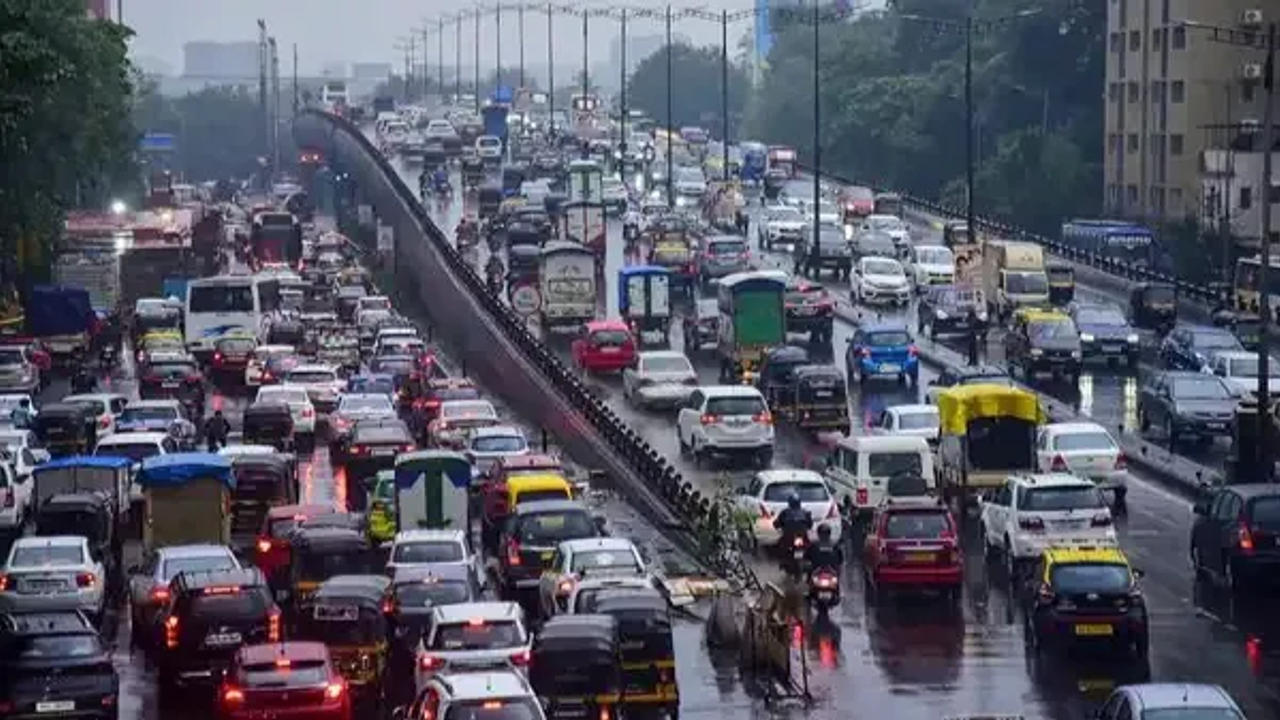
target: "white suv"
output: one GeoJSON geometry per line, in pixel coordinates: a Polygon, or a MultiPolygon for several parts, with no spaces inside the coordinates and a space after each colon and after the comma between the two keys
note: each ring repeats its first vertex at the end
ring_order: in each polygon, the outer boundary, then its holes
{"type": "Polygon", "coordinates": [[[755,388],[747,386],[727,385],[700,387],[693,392],[678,412],[676,432],[681,454],[692,453],[696,461],[716,455],[744,454],[753,456],[762,468],[771,464],[774,449],[775,433],[772,417],[763,395],[755,388]]]}
{"type": "Polygon", "coordinates": [[[528,682],[521,674],[508,670],[502,671],[463,673],[439,675],[420,688],[412,705],[400,716],[404,718],[444,718],[450,720],[475,717],[518,718],[525,720],[546,720],[543,708],[528,682]]]}
{"type": "Polygon", "coordinates": [[[296,385],[264,385],[258,389],[255,402],[270,404],[284,404],[289,406],[293,421],[295,434],[314,438],[316,427],[316,410],[305,387],[296,385]]]}
{"type": "Polygon", "coordinates": [[[981,501],[981,532],[988,555],[1002,554],[1013,578],[1022,565],[1039,558],[1045,549],[1064,546],[1093,547],[1116,545],[1116,535],[1110,510],[1099,488],[1089,481],[1068,473],[1010,475],[1002,486],[987,493],[981,501]]]}
{"type": "Polygon", "coordinates": [[[529,660],[532,637],[525,625],[523,612],[518,604],[513,602],[476,602],[435,606],[430,623],[418,644],[415,668],[416,687],[420,690],[434,677],[444,673],[527,667],[529,660]]]}

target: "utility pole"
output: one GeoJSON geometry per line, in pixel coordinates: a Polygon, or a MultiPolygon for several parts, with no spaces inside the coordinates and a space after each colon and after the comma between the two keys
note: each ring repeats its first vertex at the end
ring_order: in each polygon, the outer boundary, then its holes
{"type": "Polygon", "coordinates": [[[1258,431],[1257,444],[1260,478],[1264,483],[1273,479],[1272,455],[1269,449],[1271,417],[1269,357],[1269,331],[1272,309],[1268,293],[1268,279],[1270,260],[1272,216],[1272,158],[1274,150],[1275,52],[1277,26],[1272,22],[1268,25],[1264,81],[1266,92],[1263,135],[1263,163],[1261,183],[1263,199],[1259,271],[1258,275],[1260,328],[1258,350],[1258,431]]]}
{"type": "Polygon", "coordinates": [[[968,235],[972,242],[977,236],[975,212],[975,192],[974,113],[972,93],[972,51],[973,19],[971,14],[966,16],[965,27],[965,63],[964,86],[966,126],[965,146],[966,152],[966,223],[968,235]]]}
{"type": "Polygon", "coordinates": [[[272,106],[272,122],[271,135],[273,162],[272,168],[273,176],[280,171],[280,147],[279,138],[280,104],[279,63],[276,38],[271,37],[269,41],[271,64],[271,78],[273,99],[272,106]]]}
{"type": "Polygon", "coordinates": [[[815,1],[812,11],[813,35],[813,65],[812,90],[813,100],[812,104],[813,118],[813,185],[812,189],[813,239],[809,252],[816,252],[820,233],[820,180],[822,167],[821,159],[820,112],[820,29],[819,6],[815,1]]]}
{"type": "Polygon", "coordinates": [[[441,97],[442,104],[445,91],[444,77],[443,52],[444,22],[443,16],[437,18],[437,51],[438,61],[437,73],[438,79],[437,86],[437,90],[441,97]]]}
{"type": "Polygon", "coordinates": [[[424,106],[427,98],[429,81],[428,62],[428,26],[424,23],[422,30],[422,58],[423,62],[422,83],[422,97],[424,106]]]}
{"type": "Polygon", "coordinates": [[[502,75],[501,52],[502,41],[501,34],[501,21],[502,5],[500,3],[495,6],[495,63],[496,67],[495,82],[495,91],[502,86],[502,75]]]}
{"type": "Polygon", "coordinates": [[[292,69],[293,103],[293,114],[295,118],[298,113],[300,104],[300,99],[298,79],[298,61],[297,44],[293,42],[292,49],[292,54],[293,58],[292,69]]]}
{"type": "Polygon", "coordinates": [[[583,8],[582,15],[582,35],[583,43],[582,66],[582,86],[583,102],[585,103],[589,93],[588,54],[588,21],[589,15],[587,10],[583,8]]]}
{"type": "Polygon", "coordinates": [[[722,44],[721,48],[722,112],[722,178],[726,183],[729,179],[729,121],[728,100],[729,90],[728,86],[727,35],[728,15],[726,10],[722,10],[721,17],[722,44]]]}
{"type": "Polygon", "coordinates": [[[624,6],[621,10],[621,36],[620,53],[621,57],[620,82],[619,148],[624,161],[627,150],[628,138],[626,129],[628,116],[627,99],[627,10],[624,6]]]}
{"type": "Polygon", "coordinates": [[[456,105],[460,103],[461,91],[461,53],[462,31],[462,15],[460,11],[455,17],[456,24],[455,39],[455,91],[453,100],[453,104],[456,105]]]}
{"type": "Polygon", "coordinates": [[[525,35],[524,12],[524,5],[522,4],[517,6],[518,12],[519,44],[519,85],[522,90],[525,86],[525,35]]]}
{"type": "Polygon", "coordinates": [[[665,179],[667,204],[670,209],[675,207],[673,184],[673,158],[672,135],[673,116],[672,97],[672,39],[671,35],[672,19],[671,6],[667,5],[665,15],[666,65],[667,84],[666,89],[666,128],[667,132],[666,143],[666,175],[665,179]]]}
{"type": "Polygon", "coordinates": [[[264,133],[262,146],[263,158],[268,157],[271,134],[270,115],[268,105],[268,50],[265,21],[259,18],[258,22],[259,36],[259,103],[262,115],[261,120],[264,133]]]}
{"type": "Polygon", "coordinates": [[[116,6],[117,10],[116,15],[117,23],[124,26],[123,5],[123,0],[117,0],[116,6]]]}
{"type": "Polygon", "coordinates": [[[480,108],[480,13],[478,8],[473,11],[474,19],[474,111],[479,114],[480,108]]]}
{"type": "Polygon", "coordinates": [[[551,135],[555,134],[555,89],[554,54],[553,50],[554,44],[552,35],[553,27],[552,7],[549,2],[546,7],[547,27],[547,50],[549,81],[548,99],[549,107],[549,126],[551,135]]]}

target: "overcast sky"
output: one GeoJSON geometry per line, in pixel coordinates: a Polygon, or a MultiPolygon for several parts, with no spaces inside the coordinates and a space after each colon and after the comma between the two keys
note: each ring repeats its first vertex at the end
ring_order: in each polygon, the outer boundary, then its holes
{"type": "MultiPolygon", "coordinates": [[[[224,0],[123,0],[124,20],[137,34],[132,43],[134,57],[159,59],[174,75],[182,72],[182,44],[197,40],[230,41],[256,39],[256,19],[264,19],[280,50],[282,74],[291,71],[291,46],[297,43],[300,74],[317,75],[329,64],[368,61],[395,61],[398,67],[404,56],[392,47],[413,28],[421,28],[425,20],[475,5],[465,0],[224,0]]],[[[581,20],[557,16],[554,27],[557,64],[581,57],[581,20]]],[[[545,15],[526,14],[526,63],[544,63],[547,54],[545,15]]],[[[618,32],[617,20],[592,19],[589,30],[591,62],[606,61],[609,43],[618,32]]],[[[517,17],[514,10],[502,13],[503,66],[515,66],[518,50],[517,17]]],[[[679,31],[700,43],[719,43],[719,26],[713,23],[689,20],[679,24],[679,31]]],[[[756,0],[671,0],[674,7],[700,7],[711,10],[748,8],[756,0]]],[[[494,61],[494,19],[490,17],[481,20],[481,65],[490,67],[494,61]]],[[[637,19],[629,24],[629,32],[650,34],[662,32],[661,21],[637,19]]],[[[558,0],[559,5],[608,6],[608,0],[558,0]]],[[[451,64],[454,32],[446,25],[445,62],[451,64]]],[[[464,26],[464,64],[470,56],[473,27],[464,26]]],[[[747,21],[730,29],[731,44],[751,29],[747,21]]],[[[431,46],[429,60],[434,66],[436,54],[431,46]]]]}

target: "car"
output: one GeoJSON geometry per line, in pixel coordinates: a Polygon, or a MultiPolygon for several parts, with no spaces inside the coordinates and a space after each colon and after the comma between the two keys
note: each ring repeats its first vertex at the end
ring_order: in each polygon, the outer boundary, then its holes
{"type": "Polygon", "coordinates": [[[285,357],[298,358],[295,346],[282,344],[265,344],[257,347],[245,366],[244,377],[244,383],[248,388],[278,382],[279,378],[271,368],[271,360],[278,357],[285,357]]]}
{"type": "Polygon", "coordinates": [[[840,190],[839,199],[843,209],[845,222],[850,223],[870,215],[874,210],[874,193],[870,188],[859,186],[846,186],[840,190]]]}
{"type": "Polygon", "coordinates": [[[904,270],[900,262],[892,257],[866,256],[860,258],[854,267],[854,276],[851,281],[851,301],[855,303],[905,305],[909,304],[912,292],[904,270]]]}
{"type": "Polygon", "coordinates": [[[883,233],[889,237],[898,251],[902,251],[908,248],[911,244],[910,230],[904,221],[895,215],[881,214],[871,214],[864,219],[861,229],[868,232],[883,233]]]}
{"type": "Polygon", "coordinates": [[[1009,387],[1014,387],[1013,381],[1004,369],[990,365],[978,364],[980,365],[948,366],[943,368],[935,379],[929,382],[925,392],[925,399],[928,404],[936,404],[938,394],[949,388],[975,384],[991,384],[1009,387]]]}
{"type": "Polygon", "coordinates": [[[386,565],[387,571],[393,577],[397,577],[404,570],[412,568],[437,568],[448,565],[466,568],[477,587],[484,586],[483,559],[471,550],[468,537],[463,530],[435,529],[410,529],[398,531],[392,541],[386,565]]]}
{"type": "Polygon", "coordinates": [[[184,351],[178,352],[166,352],[151,352],[140,365],[138,389],[140,399],[160,399],[196,393],[203,397],[204,375],[195,359],[184,351]]]}
{"type": "Polygon", "coordinates": [[[930,497],[890,497],[882,501],[871,517],[861,551],[861,565],[865,580],[872,594],[892,589],[936,590],[945,593],[953,602],[959,599],[963,583],[963,552],[960,545],[958,525],[948,508],[938,500],[930,497]]]}
{"type": "Polygon", "coordinates": [[[523,590],[538,588],[543,568],[549,567],[559,543],[568,540],[597,537],[601,535],[601,520],[592,515],[586,507],[577,501],[569,500],[538,499],[520,502],[509,513],[506,523],[500,532],[497,544],[499,548],[497,575],[505,597],[523,590]]]}
{"type": "MultiPolygon", "coordinates": [[[[842,214],[838,206],[829,200],[823,198],[818,201],[818,226],[837,229],[843,238],[842,214]]],[[[802,198],[800,202],[802,211],[808,225],[813,226],[814,207],[811,198],[802,198]]]]}
{"type": "Polygon", "coordinates": [[[616,214],[624,213],[630,201],[629,192],[625,184],[619,179],[615,177],[606,177],[603,181],[601,195],[603,201],[607,209],[616,214]]]}
{"type": "Polygon", "coordinates": [[[488,400],[476,400],[448,400],[441,403],[436,417],[428,424],[428,436],[433,444],[449,447],[463,447],[466,435],[475,428],[499,424],[498,412],[488,400]]]}
{"type": "Polygon", "coordinates": [[[1145,434],[1154,426],[1162,428],[1171,447],[1180,439],[1188,437],[1200,440],[1231,435],[1237,401],[1229,387],[1218,377],[1190,371],[1162,371],[1154,374],[1140,390],[1138,401],[1138,418],[1140,430],[1145,434]]]}
{"type": "Polygon", "coordinates": [[[699,280],[705,285],[712,281],[736,273],[751,270],[751,257],[745,238],[735,235],[714,235],[701,240],[701,252],[698,262],[699,280]]]}
{"type": "Polygon", "coordinates": [[[79,610],[96,625],[106,606],[105,584],[107,579],[103,562],[96,557],[85,537],[60,535],[19,537],[14,540],[0,573],[0,612],[15,612],[59,610],[79,610]]]}
{"type": "Polygon", "coordinates": [[[854,254],[856,258],[872,257],[895,258],[900,256],[899,248],[895,244],[893,239],[889,234],[875,230],[859,230],[854,233],[852,245],[854,254]]]}
{"type": "Polygon", "coordinates": [[[128,589],[131,624],[131,640],[133,645],[145,649],[152,638],[148,635],[148,629],[154,626],[157,616],[167,605],[170,598],[169,583],[179,572],[211,570],[236,570],[242,566],[228,546],[207,544],[192,544],[160,547],[146,552],[140,563],[128,569],[128,589]]]}
{"type": "Polygon", "coordinates": [[[1078,330],[1084,359],[1101,358],[1109,362],[1124,361],[1131,368],[1137,368],[1141,353],[1140,336],[1128,321],[1122,309],[1114,305],[1077,303],[1070,308],[1070,315],[1078,330]]]}
{"type": "Polygon", "coordinates": [[[757,225],[757,247],[772,251],[776,243],[793,244],[802,240],[808,228],[803,215],[797,208],[780,204],[766,207],[761,220],[757,225]]]}
{"type": "Polygon", "coordinates": [[[927,404],[906,404],[890,406],[884,409],[871,428],[872,434],[894,436],[916,436],[925,438],[930,444],[937,444],[940,433],[940,416],[936,406],[927,404]]]}
{"type": "Polygon", "coordinates": [[[429,625],[435,606],[480,602],[482,593],[474,567],[451,563],[423,565],[405,565],[395,568],[387,594],[386,605],[391,626],[388,632],[394,637],[395,653],[414,659],[423,629],[429,625]]]}
{"type": "Polygon", "coordinates": [[[719,456],[748,455],[761,467],[766,467],[772,462],[775,438],[773,417],[761,392],[754,387],[735,385],[697,387],[678,411],[676,425],[677,444],[682,455],[692,455],[697,463],[719,456]]]}
{"type": "Polygon", "coordinates": [[[571,343],[571,353],[576,367],[585,373],[608,372],[618,372],[631,365],[635,360],[637,349],[636,339],[627,324],[620,320],[596,320],[585,323],[579,336],[571,343]]]}
{"type": "Polygon", "coordinates": [[[332,366],[316,364],[301,364],[288,371],[282,381],[286,385],[304,388],[316,412],[323,414],[331,412],[336,407],[339,395],[345,387],[345,383],[338,375],[337,371],[332,366]]]}
{"type": "Polygon", "coordinates": [[[824,225],[819,227],[816,239],[810,229],[808,250],[801,263],[801,270],[806,277],[819,278],[823,269],[833,269],[835,278],[848,280],[853,266],[852,251],[842,227],[824,225]]]}
{"type": "Polygon", "coordinates": [[[542,705],[523,675],[511,670],[437,675],[419,689],[413,702],[408,708],[400,708],[403,719],[438,718],[442,720],[546,720],[542,705]]]}
{"type": "Polygon", "coordinates": [[[625,538],[598,537],[564,541],[560,543],[550,564],[542,573],[538,586],[538,607],[543,618],[565,612],[570,594],[579,581],[586,578],[603,575],[614,576],[646,576],[647,572],[644,560],[632,541],[625,538]]]}
{"type": "Polygon", "coordinates": [[[1021,309],[1014,313],[1013,325],[1004,337],[1005,358],[1011,375],[1018,369],[1028,381],[1041,371],[1051,373],[1055,378],[1063,377],[1073,384],[1078,382],[1083,360],[1081,337],[1070,317],[1057,312],[1021,309]]]}
{"type": "Polygon", "coordinates": [[[503,142],[501,138],[491,135],[482,135],[475,140],[474,146],[477,156],[486,160],[497,160],[501,159],[503,150],[503,142]]]}
{"type": "Polygon", "coordinates": [[[707,191],[707,183],[703,172],[699,167],[685,165],[676,167],[673,176],[674,191],[677,195],[677,203],[682,198],[697,200],[707,191]]]}
{"type": "Polygon", "coordinates": [[[1089,422],[1066,422],[1045,424],[1038,430],[1035,444],[1037,472],[1067,472],[1093,481],[1099,488],[1114,492],[1118,508],[1124,505],[1128,478],[1127,459],[1108,430],[1097,423],[1089,422]]]}
{"type": "Polygon", "coordinates": [[[336,444],[346,440],[357,422],[368,420],[393,420],[399,417],[390,395],[375,393],[362,393],[342,392],[336,408],[329,418],[328,427],[330,444],[336,444]]]}
{"type": "Polygon", "coordinates": [[[393,354],[389,353],[373,357],[368,364],[369,369],[372,373],[391,376],[395,384],[402,385],[420,371],[418,357],[408,354],[393,354]]]}
{"type": "Polygon", "coordinates": [[[467,438],[465,453],[472,465],[474,475],[478,477],[487,474],[492,467],[504,458],[517,457],[529,454],[530,450],[529,444],[522,430],[514,425],[494,425],[473,429],[467,438]]]}
{"type": "Polygon", "coordinates": [[[98,632],[82,614],[74,611],[41,610],[0,615],[0,679],[0,708],[4,708],[6,717],[20,718],[69,717],[113,720],[118,717],[119,697],[119,677],[112,661],[111,650],[98,632]]]}
{"type": "Polygon", "coordinates": [[[800,278],[790,277],[787,282],[784,300],[786,327],[787,333],[808,333],[811,342],[819,344],[829,344],[833,335],[835,300],[824,286],[800,278]]]}
{"type": "Polygon", "coordinates": [[[1100,491],[1091,481],[1066,473],[1011,474],[1001,486],[985,493],[980,504],[980,535],[988,555],[1003,557],[1010,580],[1018,578],[1023,568],[1051,547],[1089,547],[1112,546],[1116,545],[1116,534],[1110,511],[1100,491]]]}
{"type": "Polygon", "coordinates": [[[1112,546],[1086,547],[1047,547],[1040,553],[1037,566],[1031,572],[1032,592],[1025,593],[1024,631],[1029,645],[1037,653],[1047,649],[1064,650],[1083,645],[1091,646],[1102,644],[1142,658],[1147,657],[1149,632],[1147,607],[1138,583],[1139,573],[1134,570],[1120,548],[1112,546]]]}
{"type": "Polygon", "coordinates": [[[937,285],[926,288],[917,305],[917,332],[924,333],[927,327],[929,339],[936,341],[943,334],[976,332],[985,333],[988,323],[987,309],[980,290],[969,286],[937,285]]]}
{"type": "Polygon", "coordinates": [[[1210,718],[1214,720],[1243,720],[1246,716],[1224,688],[1214,685],[1179,682],[1171,683],[1148,683],[1124,685],[1116,689],[1101,706],[1096,715],[1097,720],[1145,720],[1149,718],[1165,718],[1169,720],[1180,720],[1186,718],[1210,718]]]}
{"type": "Polygon", "coordinates": [[[153,659],[157,668],[159,689],[162,697],[172,697],[174,692],[189,686],[214,686],[243,645],[280,642],[282,638],[282,616],[264,576],[256,567],[232,570],[207,570],[180,572],[171,579],[169,587],[170,600],[156,621],[153,659]]]}
{"type": "MultiPolygon", "coordinates": [[[[1257,352],[1243,351],[1220,351],[1212,354],[1208,366],[1209,370],[1223,381],[1235,397],[1242,398],[1256,394],[1258,388],[1259,364],[1257,352]]],[[[1280,377],[1280,362],[1273,358],[1269,358],[1268,366],[1270,379],[1280,377]]]]}
{"type": "Polygon", "coordinates": [[[135,301],[133,315],[135,325],[142,328],[153,328],[176,327],[180,324],[182,313],[182,303],[170,298],[151,297],[153,298],[140,298],[135,301]]]}
{"type": "Polygon", "coordinates": [[[1260,585],[1271,584],[1280,563],[1280,535],[1276,521],[1280,514],[1280,486],[1266,483],[1247,483],[1220,487],[1202,495],[1193,505],[1194,519],[1190,534],[1190,554],[1192,564],[1198,578],[1207,578],[1226,587],[1231,593],[1238,593],[1260,585]]]}
{"type": "Polygon", "coordinates": [[[37,465],[50,461],[50,453],[45,448],[37,447],[40,443],[33,430],[25,429],[0,427],[0,453],[7,453],[12,466],[13,474],[19,483],[30,477],[32,471],[37,465]]]}
{"type": "Polygon", "coordinates": [[[122,457],[127,458],[140,465],[143,460],[154,456],[179,452],[181,448],[173,436],[165,432],[131,432],[115,434],[99,439],[93,453],[95,456],[108,457],[122,457]]]}
{"type": "Polygon", "coordinates": [[[303,436],[314,439],[316,431],[316,410],[305,387],[290,385],[263,385],[257,391],[254,402],[266,404],[283,404],[289,407],[293,422],[295,435],[303,436]]]}
{"type": "Polygon", "coordinates": [[[859,327],[849,339],[846,351],[846,365],[849,385],[862,384],[877,376],[890,376],[905,384],[909,379],[913,386],[918,386],[919,370],[919,354],[910,333],[904,324],[900,323],[867,323],[859,327]]]}
{"type": "Polygon", "coordinates": [[[782,532],[774,527],[774,520],[786,508],[792,495],[798,497],[804,510],[813,518],[814,524],[810,532],[810,539],[816,541],[818,527],[825,525],[831,532],[832,541],[838,543],[842,532],[842,523],[836,502],[824,478],[815,471],[796,469],[774,469],[757,472],[745,487],[741,487],[736,497],[737,508],[756,517],[751,529],[757,543],[768,546],[776,545],[782,538],[782,532]]]}
{"type": "Polygon", "coordinates": [[[516,602],[474,602],[434,607],[432,619],[418,647],[415,668],[415,682],[418,689],[423,689],[428,681],[442,673],[470,672],[528,666],[532,634],[526,627],[523,611],[516,602]]]}
{"type": "Polygon", "coordinates": [[[347,682],[338,672],[324,642],[292,641],[244,645],[236,651],[216,693],[216,717],[220,720],[256,720],[267,717],[304,717],[319,720],[352,720],[351,692],[347,682]]]}
{"type": "Polygon", "coordinates": [[[697,372],[686,356],[681,352],[669,350],[639,352],[635,363],[623,370],[622,381],[624,398],[633,405],[643,408],[677,407],[686,401],[698,384],[697,372]]]}
{"type": "Polygon", "coordinates": [[[97,417],[97,433],[99,437],[112,433],[115,429],[116,419],[128,403],[128,398],[122,395],[113,393],[87,393],[68,395],[62,399],[62,403],[86,405],[97,417]]]}
{"type": "Polygon", "coordinates": [[[405,423],[397,418],[359,420],[354,424],[343,442],[336,446],[335,460],[347,466],[348,480],[362,480],[373,473],[367,470],[369,465],[378,465],[388,462],[393,463],[396,455],[414,450],[416,446],[412,434],[405,423]]]}
{"type": "Polygon", "coordinates": [[[26,476],[18,476],[18,463],[13,460],[17,456],[24,456],[31,460],[31,449],[18,450],[7,450],[0,454],[0,537],[7,538],[16,537],[21,534],[32,513],[34,484],[30,478],[30,467],[25,468],[26,476]]]}
{"type": "Polygon", "coordinates": [[[634,575],[599,574],[587,576],[576,580],[564,604],[564,609],[561,614],[589,614],[594,610],[596,597],[611,591],[621,591],[650,592],[656,590],[658,580],[650,573],[634,575]]]}
{"type": "Polygon", "coordinates": [[[35,394],[43,387],[42,372],[31,356],[27,347],[19,345],[1,345],[0,350],[0,391],[7,393],[35,394]]]}
{"type": "Polygon", "coordinates": [[[452,378],[433,378],[427,381],[422,397],[414,400],[413,404],[415,409],[421,409],[428,424],[438,416],[441,405],[446,401],[465,400],[481,400],[482,396],[479,389],[471,379],[462,377],[452,378]]]}
{"type": "Polygon", "coordinates": [[[120,433],[139,432],[164,432],[170,435],[181,444],[195,443],[197,426],[188,417],[186,409],[179,400],[171,399],[159,400],[140,400],[129,403],[121,412],[116,420],[116,431],[120,433]]]}
{"type": "Polygon", "coordinates": [[[1225,351],[1244,351],[1243,346],[1231,331],[1225,328],[1204,326],[1178,325],[1168,332],[1160,345],[1158,353],[1159,359],[1166,369],[1177,370],[1205,371],[1210,357],[1213,353],[1225,351]]]}
{"type": "Polygon", "coordinates": [[[956,267],[954,254],[951,249],[940,245],[918,245],[909,247],[906,263],[910,269],[911,279],[918,292],[923,292],[929,287],[941,285],[952,285],[955,280],[956,267]]]}
{"type": "Polygon", "coordinates": [[[254,336],[242,335],[229,335],[220,338],[215,341],[210,367],[215,377],[243,379],[248,365],[255,353],[258,344],[254,336]]]}

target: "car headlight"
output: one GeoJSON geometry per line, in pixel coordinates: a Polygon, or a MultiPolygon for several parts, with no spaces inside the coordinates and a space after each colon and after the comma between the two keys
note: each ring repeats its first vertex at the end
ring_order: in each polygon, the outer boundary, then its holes
{"type": "Polygon", "coordinates": [[[1043,355],[1043,350],[1039,348],[1030,348],[1030,356],[1039,356],[1043,355]]]}
{"type": "Polygon", "coordinates": [[[948,315],[945,311],[941,310],[937,310],[935,314],[937,319],[941,319],[943,320],[948,319],[948,315]]]}
{"type": "Polygon", "coordinates": [[[1095,341],[1095,336],[1091,333],[1083,333],[1079,336],[1082,342],[1091,343],[1095,341]]]}
{"type": "Polygon", "coordinates": [[[1071,357],[1074,359],[1080,359],[1082,356],[1082,352],[1079,350],[1073,350],[1071,353],[1071,357]]]}
{"type": "Polygon", "coordinates": [[[1137,344],[1141,341],[1139,335],[1135,333],[1130,333],[1126,339],[1129,344],[1137,344]]]}

